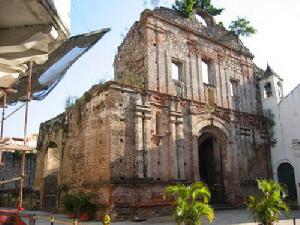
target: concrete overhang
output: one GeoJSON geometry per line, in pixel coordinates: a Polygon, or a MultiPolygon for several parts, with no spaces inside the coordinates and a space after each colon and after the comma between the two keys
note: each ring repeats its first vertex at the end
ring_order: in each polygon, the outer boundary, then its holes
{"type": "Polygon", "coordinates": [[[0,15],[0,87],[5,88],[11,87],[19,79],[25,74],[28,69],[27,62],[32,61],[38,64],[42,64],[47,61],[49,53],[56,49],[69,35],[70,25],[70,0],[1,0],[0,15]]]}
{"type": "MultiPolygon", "coordinates": [[[[45,98],[49,93],[58,83],[62,79],[66,72],[72,65],[79,58],[100,40],[110,29],[106,28],[104,29],[84,34],[82,34],[71,37],[64,41],[62,45],[49,54],[48,60],[42,64],[34,63],[32,71],[32,100],[41,100],[45,98]]],[[[10,88],[19,92],[15,93],[10,93],[7,98],[7,103],[11,104],[15,103],[19,101],[25,101],[26,99],[27,76],[29,72],[27,69],[24,76],[17,80],[10,88]]],[[[2,102],[1,98],[0,102],[2,102]]]]}

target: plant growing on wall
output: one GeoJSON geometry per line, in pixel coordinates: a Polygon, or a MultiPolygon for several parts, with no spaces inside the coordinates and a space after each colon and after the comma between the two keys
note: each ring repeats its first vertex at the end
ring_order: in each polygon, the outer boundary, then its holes
{"type": "Polygon", "coordinates": [[[260,193],[256,195],[250,195],[247,202],[247,206],[254,220],[260,222],[264,225],[270,225],[274,222],[278,221],[282,211],[289,213],[289,208],[283,199],[283,195],[284,191],[283,187],[277,182],[272,180],[257,180],[258,188],[260,193]]]}
{"type": "Polygon", "coordinates": [[[65,101],[65,110],[67,110],[75,105],[77,98],[76,96],[68,96],[65,101]]]}
{"type": "Polygon", "coordinates": [[[250,21],[249,21],[245,18],[238,17],[236,20],[232,21],[230,25],[229,26],[229,30],[234,33],[238,36],[247,36],[247,37],[251,35],[256,33],[256,29],[252,26],[250,25],[250,21]]]}
{"type": "Polygon", "coordinates": [[[213,16],[220,15],[224,9],[222,8],[217,8],[211,4],[211,0],[176,0],[174,5],[173,6],[174,9],[183,13],[186,17],[190,17],[192,15],[195,8],[199,8],[204,10],[206,11],[213,16]]]}
{"type": "Polygon", "coordinates": [[[277,139],[274,136],[274,127],[276,124],[274,121],[274,115],[271,110],[267,110],[266,112],[265,110],[265,121],[267,129],[268,139],[269,137],[270,145],[271,147],[275,147],[277,143],[277,139]]]}
{"type": "MultiPolygon", "coordinates": [[[[182,13],[185,17],[189,17],[191,16],[195,13],[195,9],[201,9],[205,11],[211,15],[214,16],[220,15],[224,10],[224,8],[218,8],[211,4],[211,0],[176,0],[174,6],[173,4],[173,9],[174,9],[182,13]]],[[[250,20],[249,22],[246,18],[238,17],[236,20],[232,21],[229,27],[228,26],[228,30],[232,32],[238,36],[245,36],[247,37],[251,35],[256,33],[256,29],[254,27],[250,25],[250,20]]],[[[218,26],[224,29],[226,29],[223,23],[219,21],[218,26]]]]}
{"type": "Polygon", "coordinates": [[[211,194],[207,185],[203,182],[197,182],[189,186],[185,186],[184,184],[178,184],[173,186],[169,186],[165,188],[166,198],[172,200],[172,206],[173,208],[172,215],[177,224],[179,225],[183,224],[188,225],[198,225],[202,224],[204,218],[208,219],[211,224],[214,218],[214,212],[211,206],[208,204],[211,197],[211,194]]]}
{"type": "Polygon", "coordinates": [[[140,75],[136,74],[129,74],[127,75],[122,77],[119,82],[122,84],[123,84],[127,85],[132,86],[140,90],[144,90],[144,77],[140,75]]]}

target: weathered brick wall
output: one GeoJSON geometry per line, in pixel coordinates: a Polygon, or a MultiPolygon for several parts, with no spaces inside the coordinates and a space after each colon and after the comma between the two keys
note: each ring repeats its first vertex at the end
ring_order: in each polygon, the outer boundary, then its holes
{"type": "MultiPolygon", "coordinates": [[[[215,127],[226,134],[226,141],[222,153],[222,160],[226,198],[226,203],[241,204],[249,192],[254,190],[254,179],[268,177],[267,171],[267,151],[263,125],[261,119],[254,115],[237,112],[222,108],[217,108],[212,112],[202,103],[183,99],[155,92],[140,93],[134,89],[114,83],[110,83],[107,89],[92,95],[89,101],[80,107],[76,106],[59,117],[47,122],[42,125],[40,135],[44,137],[40,143],[39,159],[43,159],[43,155],[51,141],[57,143],[63,156],[60,163],[59,184],[67,190],[74,191],[90,191],[98,193],[100,204],[113,206],[113,211],[119,215],[128,214],[138,211],[146,214],[145,208],[154,209],[146,212],[154,215],[157,208],[165,207],[168,203],[163,199],[165,186],[178,181],[188,183],[199,180],[198,144],[199,131],[208,127],[215,127]],[[157,119],[157,112],[161,117],[161,129],[158,134],[157,119]],[[78,112],[82,112],[82,119],[78,119],[78,112]]],[[[37,177],[37,184],[42,192],[43,175],[41,172],[37,177]]],[[[41,204],[43,201],[43,195],[41,195],[41,204]]],[[[40,172],[44,170],[39,167],[40,172]]]]}
{"type": "MultiPolygon", "coordinates": [[[[99,88],[95,87],[78,100],[76,105],[66,110],[66,112],[51,120],[41,124],[38,145],[39,150],[38,155],[38,161],[36,173],[36,187],[41,191],[41,205],[43,205],[43,196],[45,171],[44,164],[44,160],[50,143],[55,143],[59,150],[59,158],[60,162],[58,178],[58,182],[60,192],[71,191],[88,190],[99,193],[99,202],[104,203],[108,202],[107,187],[104,185],[110,177],[110,161],[111,129],[110,119],[111,117],[110,103],[108,100],[108,92],[104,90],[99,93],[99,88]]],[[[59,196],[64,193],[58,193],[59,196]]]]}
{"type": "Polygon", "coordinates": [[[158,8],[153,11],[147,10],[141,14],[141,21],[137,23],[132,27],[123,43],[119,48],[118,54],[115,61],[115,78],[117,82],[120,73],[127,75],[137,72],[145,77],[147,89],[173,95],[177,95],[178,81],[172,80],[172,60],[179,61],[183,66],[182,76],[179,82],[183,89],[183,97],[189,99],[204,102],[209,102],[205,97],[205,86],[202,81],[201,63],[203,59],[211,65],[213,73],[215,99],[215,103],[221,107],[235,109],[234,102],[230,95],[230,89],[229,84],[231,79],[237,80],[239,84],[239,99],[240,111],[256,114],[256,83],[254,71],[253,57],[249,51],[241,42],[237,37],[214,24],[213,30],[200,24],[194,16],[189,19],[183,17],[175,11],[164,8],[158,8]],[[141,63],[135,63],[142,58],[146,59],[141,63]]]}
{"type": "Polygon", "coordinates": [[[125,38],[123,42],[118,48],[118,53],[115,58],[114,62],[115,74],[115,81],[129,85],[136,86],[140,88],[144,88],[146,76],[147,67],[145,58],[146,54],[146,43],[144,42],[145,38],[145,30],[144,26],[142,26],[140,22],[135,22],[129,31],[125,38]],[[125,59],[132,59],[124,61],[124,57],[125,59]]]}
{"type": "Polygon", "coordinates": [[[153,11],[146,10],[141,16],[141,21],[134,24],[120,47],[114,63],[116,82],[110,82],[102,86],[95,86],[74,106],[61,115],[41,125],[39,139],[39,159],[37,167],[37,185],[43,193],[43,160],[50,142],[55,142],[61,154],[58,181],[61,191],[92,191],[98,193],[98,202],[111,208],[115,216],[129,216],[138,213],[152,215],[166,212],[168,204],[163,198],[165,186],[179,182],[188,183],[200,180],[200,140],[210,135],[215,139],[213,148],[217,174],[223,178],[217,185],[222,186],[224,193],[224,203],[238,205],[243,204],[247,195],[255,190],[255,179],[269,177],[269,151],[263,122],[260,112],[261,103],[257,97],[256,76],[251,54],[237,38],[217,27],[207,28],[200,25],[194,18],[186,19],[169,9],[157,9],[153,11]],[[202,58],[210,62],[214,79],[214,85],[203,85],[200,66],[202,58]],[[170,70],[172,59],[180,60],[183,64],[182,81],[172,81],[170,70]],[[239,84],[239,107],[237,108],[230,94],[229,85],[230,79],[238,80],[239,84]],[[136,78],[132,74],[144,76],[146,85],[145,90],[136,83],[136,78]],[[182,95],[178,95],[178,84],[184,90],[182,95]]]}

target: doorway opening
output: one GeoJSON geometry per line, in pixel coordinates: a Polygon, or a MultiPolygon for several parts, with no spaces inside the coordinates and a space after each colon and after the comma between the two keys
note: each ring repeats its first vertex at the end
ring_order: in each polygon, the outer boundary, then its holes
{"type": "Polygon", "coordinates": [[[54,209],[58,207],[59,183],[58,185],[58,175],[60,164],[60,159],[58,146],[54,143],[50,142],[45,154],[44,163],[43,173],[44,181],[44,207],[48,209],[54,209]]]}
{"type": "Polygon", "coordinates": [[[214,204],[225,204],[224,194],[225,190],[223,180],[223,166],[222,153],[224,145],[222,145],[221,140],[216,137],[213,133],[207,132],[201,135],[198,140],[199,164],[199,168],[200,180],[205,182],[208,186],[212,194],[211,203],[214,204]]]}
{"type": "Polygon", "coordinates": [[[294,201],[298,200],[297,199],[297,192],[296,188],[295,179],[294,169],[292,165],[288,163],[285,162],[280,164],[277,169],[278,179],[279,183],[281,183],[287,191],[288,193],[287,200],[294,201]]]}

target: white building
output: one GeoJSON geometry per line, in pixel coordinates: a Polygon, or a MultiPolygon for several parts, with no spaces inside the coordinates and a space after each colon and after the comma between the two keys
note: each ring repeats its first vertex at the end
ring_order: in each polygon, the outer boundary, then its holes
{"type": "Polygon", "coordinates": [[[288,199],[300,205],[300,84],[291,92],[283,98],[282,79],[268,66],[260,82],[260,86],[263,109],[266,116],[271,119],[267,122],[269,129],[269,133],[271,145],[271,152],[273,173],[274,179],[286,185],[288,190],[288,199]]]}

